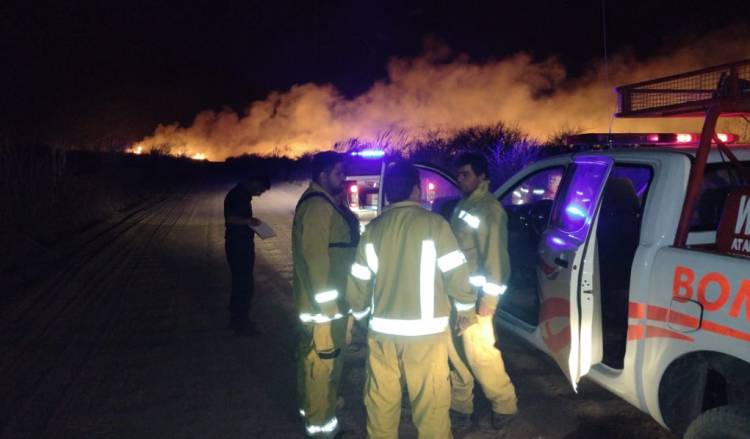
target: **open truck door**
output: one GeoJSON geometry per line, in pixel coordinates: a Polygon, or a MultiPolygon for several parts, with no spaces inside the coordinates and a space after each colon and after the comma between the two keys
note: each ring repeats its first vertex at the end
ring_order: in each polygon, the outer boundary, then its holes
{"type": "Polygon", "coordinates": [[[539,331],[548,350],[570,381],[576,392],[579,379],[587,373],[592,365],[601,361],[602,352],[601,327],[601,307],[599,303],[596,271],[596,230],[598,213],[605,185],[614,163],[611,157],[588,155],[574,156],[573,162],[566,172],[561,193],[554,205],[549,224],[540,239],[537,273],[540,291],[539,331]]]}

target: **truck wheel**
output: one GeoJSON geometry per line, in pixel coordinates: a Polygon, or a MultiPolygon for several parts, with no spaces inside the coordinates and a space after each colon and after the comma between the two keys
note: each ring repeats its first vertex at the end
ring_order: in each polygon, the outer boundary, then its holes
{"type": "Polygon", "coordinates": [[[744,405],[729,405],[708,410],[696,418],[689,426],[684,436],[684,439],[750,439],[750,406],[744,405]]]}

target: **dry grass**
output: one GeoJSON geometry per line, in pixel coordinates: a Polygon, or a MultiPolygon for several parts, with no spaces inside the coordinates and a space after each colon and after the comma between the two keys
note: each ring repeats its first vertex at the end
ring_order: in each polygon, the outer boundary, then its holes
{"type": "Polygon", "coordinates": [[[341,152],[356,151],[367,149],[380,149],[386,151],[389,156],[407,158],[418,162],[429,163],[445,169],[451,169],[454,160],[460,153],[469,151],[484,154],[488,159],[490,167],[490,176],[494,187],[498,186],[508,178],[529,164],[544,157],[570,151],[567,147],[562,146],[562,140],[568,135],[580,131],[574,128],[563,128],[545,143],[532,138],[515,125],[499,122],[493,125],[470,127],[448,135],[435,131],[420,139],[410,138],[403,133],[385,132],[372,141],[364,141],[354,138],[336,143],[334,149],[341,152]]]}

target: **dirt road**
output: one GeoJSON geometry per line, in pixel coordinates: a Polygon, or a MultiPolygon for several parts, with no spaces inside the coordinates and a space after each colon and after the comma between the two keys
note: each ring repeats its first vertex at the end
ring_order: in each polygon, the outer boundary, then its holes
{"type": "MultiPolygon", "coordinates": [[[[302,186],[289,185],[277,188],[253,202],[256,215],[271,222],[279,236],[257,243],[255,318],[267,332],[259,339],[235,338],[227,328],[228,271],[224,260],[222,202],[229,185],[217,185],[177,194],[137,210],[123,218],[81,235],[55,270],[28,287],[6,294],[0,307],[0,438],[302,438],[294,393],[294,348],[296,319],[291,298],[291,213],[302,186]]],[[[592,383],[584,382],[576,396],[551,361],[508,334],[503,334],[504,355],[519,394],[521,414],[506,432],[491,431],[486,416],[478,426],[455,432],[457,438],[560,438],[605,437],[609,439],[634,437],[667,438],[672,437],[648,417],[592,383]]],[[[347,350],[342,394],[348,403],[339,415],[346,437],[365,437],[365,411],[361,399],[365,354],[361,334],[347,350]]],[[[405,402],[400,437],[416,437],[405,402]]],[[[479,401],[476,409],[486,414],[489,408],[479,401]]]]}

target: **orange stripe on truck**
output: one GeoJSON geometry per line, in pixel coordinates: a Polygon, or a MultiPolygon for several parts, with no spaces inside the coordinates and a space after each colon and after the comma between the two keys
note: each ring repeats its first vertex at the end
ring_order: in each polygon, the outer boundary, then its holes
{"type": "MultiPolygon", "coordinates": [[[[700,326],[700,330],[727,337],[738,339],[746,342],[750,342],[750,333],[745,332],[713,321],[703,319],[701,322],[696,318],[689,315],[662,307],[634,302],[629,302],[629,309],[628,318],[640,319],[645,317],[650,320],[683,326],[690,328],[695,328],[700,326]]],[[[637,340],[644,337],[643,328],[638,325],[629,325],[628,330],[628,340],[637,340]]],[[[662,336],[660,331],[652,330],[649,332],[648,328],[644,333],[646,338],[662,336]]],[[[684,334],[677,333],[684,337],[671,337],[693,342],[693,337],[684,336],[684,334]]],[[[654,326],[649,326],[649,328],[658,328],[654,326]]]]}
{"type": "Polygon", "coordinates": [[[644,318],[646,314],[646,306],[643,304],[635,302],[629,302],[628,315],[629,318],[640,319],[644,318]]]}
{"type": "Polygon", "coordinates": [[[664,328],[659,327],[655,326],[647,325],[646,328],[646,338],[672,338],[690,342],[692,343],[694,340],[693,338],[684,334],[664,328]]]}

